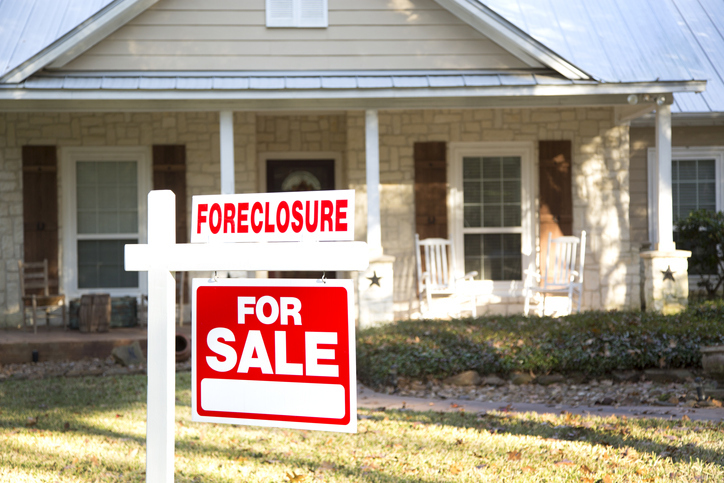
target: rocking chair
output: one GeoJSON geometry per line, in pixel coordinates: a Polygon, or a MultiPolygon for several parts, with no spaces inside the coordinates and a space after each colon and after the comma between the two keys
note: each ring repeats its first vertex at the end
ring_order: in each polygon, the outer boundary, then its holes
{"type": "Polygon", "coordinates": [[[62,294],[50,294],[49,287],[48,262],[45,258],[42,262],[28,262],[18,261],[20,280],[21,308],[23,316],[23,326],[26,326],[26,311],[29,307],[31,311],[31,317],[34,333],[37,333],[37,313],[39,309],[45,312],[46,325],[50,326],[50,317],[57,316],[57,314],[51,314],[55,309],[59,308],[61,312],[60,316],[63,322],[63,326],[67,331],[67,320],[65,304],[65,296],[62,294]]]}
{"type": "Polygon", "coordinates": [[[447,296],[455,310],[447,311],[447,315],[459,316],[461,306],[467,306],[473,317],[476,317],[477,298],[473,292],[474,288],[469,281],[476,276],[478,272],[469,272],[461,277],[457,276],[453,244],[449,240],[440,238],[429,238],[422,241],[416,233],[415,240],[416,265],[418,285],[418,294],[421,306],[426,303],[426,310],[422,310],[423,316],[432,312],[432,297],[447,296]]]}
{"type": "Polygon", "coordinates": [[[547,295],[564,295],[568,297],[567,306],[568,315],[572,313],[573,307],[573,296],[577,295],[577,311],[580,312],[581,304],[585,254],[586,232],[582,231],[580,238],[573,236],[564,236],[553,239],[549,232],[547,261],[543,275],[540,271],[533,272],[526,270],[527,275],[526,279],[524,313],[527,317],[530,309],[530,301],[534,294],[542,294],[543,298],[542,305],[542,314],[545,314],[546,302],[547,295]]]}

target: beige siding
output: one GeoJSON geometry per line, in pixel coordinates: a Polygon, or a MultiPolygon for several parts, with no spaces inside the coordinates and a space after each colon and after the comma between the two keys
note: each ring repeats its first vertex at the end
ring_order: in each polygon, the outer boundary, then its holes
{"type": "Polygon", "coordinates": [[[69,70],[331,70],[484,69],[521,68],[526,65],[431,0],[329,0],[329,28],[265,28],[264,0],[161,0],[158,4],[64,67],[69,70]]]}
{"type": "MultiPolygon", "coordinates": [[[[649,148],[655,147],[655,131],[653,127],[631,127],[630,132],[630,157],[631,161],[630,184],[631,200],[629,217],[631,225],[631,241],[634,246],[649,242],[648,231],[648,213],[647,154],[649,148]]],[[[724,126],[677,126],[672,129],[672,147],[719,146],[724,145],[724,126]]]]}

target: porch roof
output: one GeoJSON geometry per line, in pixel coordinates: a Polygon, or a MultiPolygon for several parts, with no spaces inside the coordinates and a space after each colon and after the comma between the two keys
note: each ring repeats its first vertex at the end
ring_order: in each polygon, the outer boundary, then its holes
{"type": "Polygon", "coordinates": [[[518,71],[482,71],[282,72],[120,72],[38,74],[16,84],[0,84],[0,110],[88,110],[204,110],[231,109],[239,110],[290,109],[446,108],[467,107],[532,107],[610,105],[628,105],[628,95],[641,93],[638,109],[644,104],[651,105],[664,94],[666,103],[672,102],[670,92],[701,92],[707,83],[699,81],[607,83],[591,80],[570,80],[550,70],[531,69],[518,71]]]}

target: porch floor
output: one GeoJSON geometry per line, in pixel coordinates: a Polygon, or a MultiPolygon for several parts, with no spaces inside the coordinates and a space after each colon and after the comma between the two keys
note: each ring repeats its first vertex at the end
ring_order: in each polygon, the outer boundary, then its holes
{"type": "MultiPolygon", "coordinates": [[[[49,326],[38,326],[38,333],[34,334],[32,329],[16,329],[12,328],[0,329],[0,364],[23,363],[32,362],[32,352],[37,349],[39,362],[46,361],[72,361],[93,358],[105,359],[110,356],[114,347],[125,345],[138,341],[145,355],[147,344],[147,327],[113,328],[104,333],[82,333],[78,330],[65,330],[61,327],[49,326]]],[[[186,323],[183,327],[176,326],[176,331],[191,336],[191,325],[186,323]]]]}

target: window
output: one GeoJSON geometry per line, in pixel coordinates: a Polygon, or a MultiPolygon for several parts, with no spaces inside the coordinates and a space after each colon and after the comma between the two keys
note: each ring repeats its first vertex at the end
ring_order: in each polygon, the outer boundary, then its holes
{"type": "Polygon", "coordinates": [[[467,157],[463,158],[464,237],[465,257],[465,272],[478,271],[478,279],[491,280],[517,280],[522,278],[521,237],[521,158],[517,156],[499,156],[467,157]],[[516,233],[500,233],[499,228],[514,228],[516,233]]]}
{"type": "Polygon", "coordinates": [[[678,159],[672,159],[672,183],[673,217],[674,222],[687,217],[690,212],[702,209],[716,211],[716,164],[715,159],[700,159],[696,160],[678,159]]]}
{"type": "Polygon", "coordinates": [[[327,0],[266,0],[266,23],[267,27],[327,27],[328,23],[328,15],[327,0]]]}
{"type": "Polygon", "coordinates": [[[102,150],[94,149],[69,148],[62,151],[63,167],[63,203],[64,207],[63,256],[64,263],[63,276],[66,293],[73,297],[85,292],[102,290],[113,295],[129,295],[141,293],[143,288],[138,272],[125,272],[124,267],[124,244],[145,243],[145,199],[148,191],[150,178],[149,154],[145,148],[107,148],[102,150]]]}
{"type": "MultiPolygon", "coordinates": [[[[691,148],[672,148],[672,188],[673,222],[686,217],[690,212],[700,209],[706,209],[714,211],[720,211],[724,209],[724,203],[722,199],[722,172],[724,160],[724,147],[695,147],[691,148]]],[[[648,179],[649,205],[649,230],[651,241],[656,242],[658,238],[654,221],[656,216],[655,194],[657,189],[657,183],[654,175],[649,175],[648,179]]],[[[658,173],[655,164],[655,148],[648,148],[648,173],[658,173]]]]}
{"type": "Polygon", "coordinates": [[[533,146],[527,143],[460,143],[451,145],[451,191],[450,198],[452,233],[456,249],[456,265],[467,272],[478,271],[477,280],[493,282],[499,286],[495,290],[511,287],[509,283],[523,281],[523,272],[533,261],[533,230],[531,188],[532,156],[533,146]]]}

